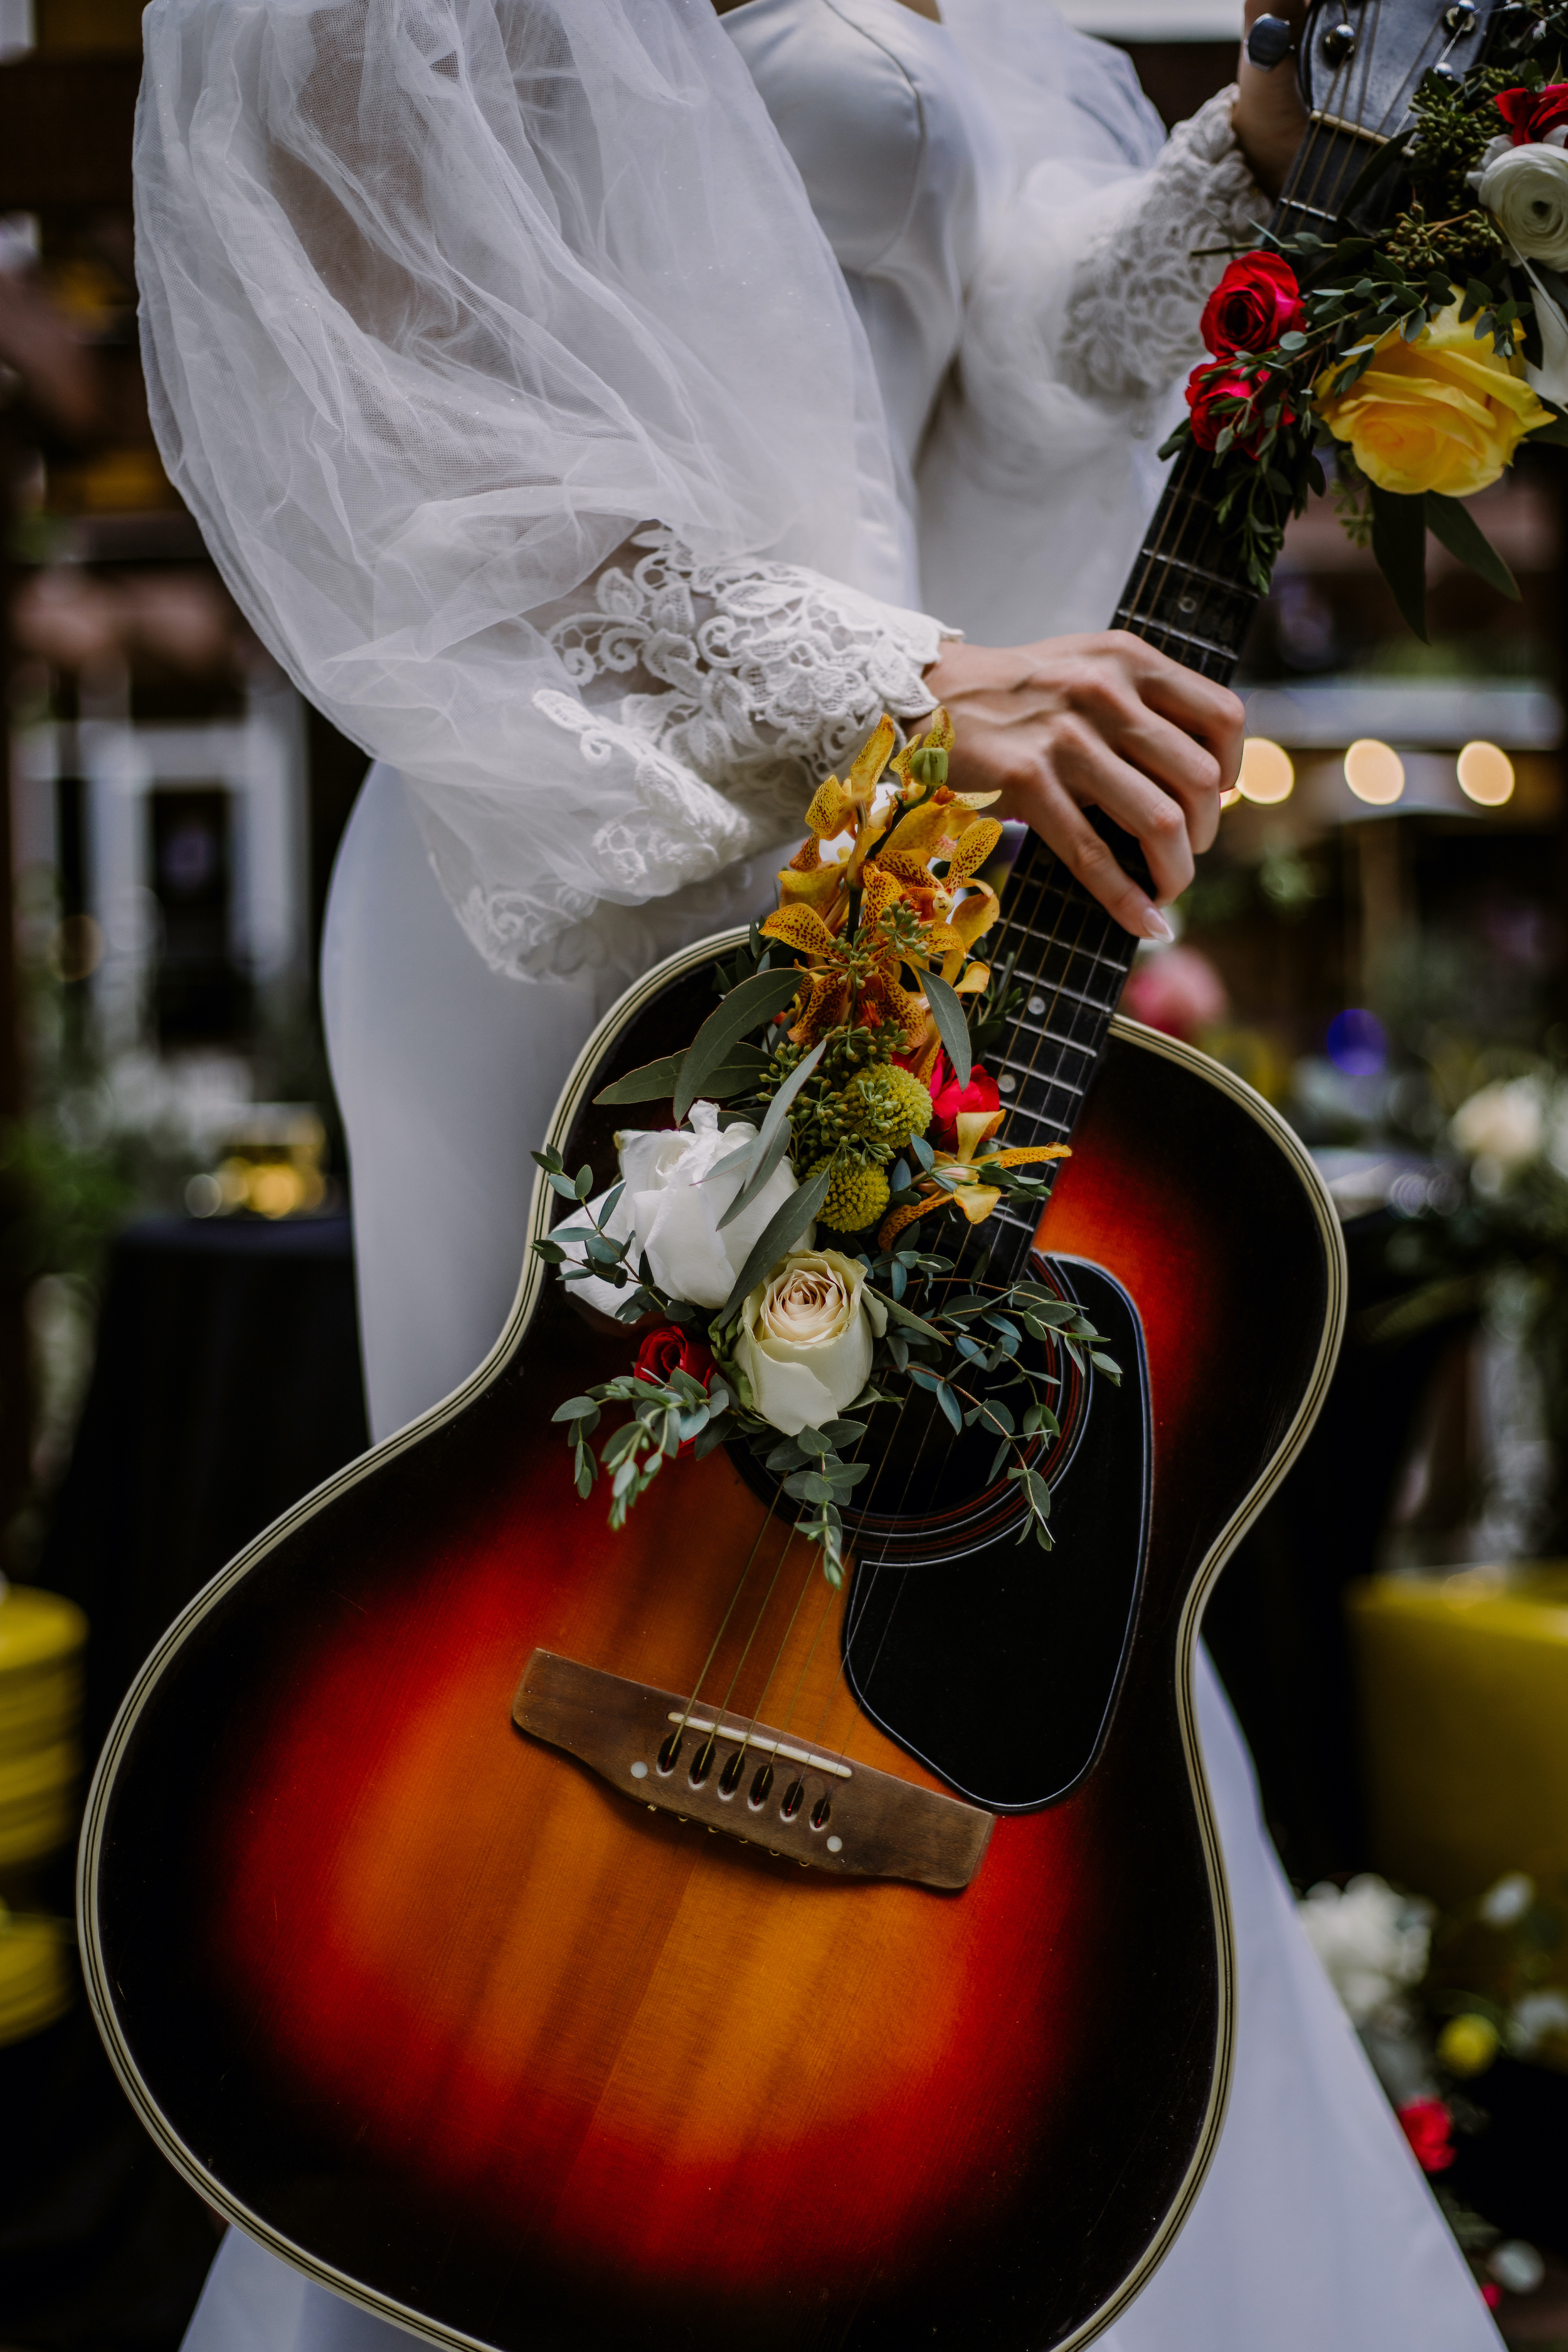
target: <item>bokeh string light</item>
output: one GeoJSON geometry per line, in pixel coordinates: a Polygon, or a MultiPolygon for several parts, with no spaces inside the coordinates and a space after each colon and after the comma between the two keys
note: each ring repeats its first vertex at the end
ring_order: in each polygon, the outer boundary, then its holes
{"type": "Polygon", "coordinates": [[[1499,746],[1477,740],[1466,745],[1459,754],[1457,761],[1458,779],[1461,789],[1473,803],[1489,808],[1503,806],[1514,793],[1515,773],[1511,761],[1499,746]]]}
{"type": "Polygon", "coordinates": [[[1344,777],[1352,793],[1366,804],[1386,807],[1398,802],[1405,791],[1405,772],[1403,761],[1392,747],[1374,739],[1361,739],[1350,746],[1344,756],[1344,777]]]}

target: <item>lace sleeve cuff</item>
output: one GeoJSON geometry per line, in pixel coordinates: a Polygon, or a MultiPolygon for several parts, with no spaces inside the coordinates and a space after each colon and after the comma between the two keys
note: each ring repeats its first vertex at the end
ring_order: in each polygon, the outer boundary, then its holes
{"type": "Polygon", "coordinates": [[[1118,397],[1160,393],[1197,359],[1201,351],[1197,324],[1204,302],[1222,271],[1225,256],[1211,249],[1250,241],[1269,210],[1231,129],[1234,87],[1214,96],[1190,121],[1177,127],[1151,171],[1137,184],[1130,203],[1104,220],[1079,258],[1068,299],[1061,357],[1063,374],[1080,390],[1118,397]]]}
{"type": "Polygon", "coordinates": [[[510,827],[463,844],[426,815],[426,831],[443,884],[487,961],[511,971],[564,970],[604,959],[599,907],[622,910],[712,883],[738,862],[799,835],[808,798],[825,774],[850,761],[884,711],[912,719],[934,706],[921,674],[952,632],[926,615],[893,606],[803,567],[756,562],[701,563],[668,530],[647,530],[564,604],[530,616],[557,656],[570,688],[539,688],[531,697],[535,711],[575,742],[584,792],[566,795],[583,813],[563,821],[582,835],[572,846],[576,886],[537,873],[530,887],[507,887],[510,827]]]}

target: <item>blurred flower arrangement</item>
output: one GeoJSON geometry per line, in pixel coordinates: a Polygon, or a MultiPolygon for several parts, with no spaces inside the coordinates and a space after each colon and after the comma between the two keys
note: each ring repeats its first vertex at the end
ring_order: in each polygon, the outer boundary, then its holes
{"type": "Polygon", "coordinates": [[[1062,1358],[1121,1377],[1075,1303],[1035,1280],[989,1280],[989,1248],[967,1244],[1005,1197],[1040,1209],[1063,1146],[1007,1146],[997,1084],[975,1065],[974,1046],[1008,1017],[1007,983],[974,952],[1000,909],[982,870],[1002,835],[983,797],[955,793],[946,785],[951,725],[939,709],[925,733],[895,754],[899,732],[886,716],[844,780],[829,776],[809,803],[805,844],[779,877],[781,901],[721,981],[721,1003],[685,1048],[605,1087],[599,1103],[671,1102],[674,1127],[618,1134],[619,1181],[595,1199],[591,1168],[571,1176],[552,1149],[533,1158],[573,1213],[533,1247],[590,1307],[647,1332],[631,1370],[560,1406],[583,1497],[607,1474],[616,1528],[669,1457],[747,1439],[802,1510],[801,1532],[820,1545],[829,1582],[842,1580],[844,1506],[871,1465],[850,1458],[867,1436],[865,1412],[924,1392],[936,1430],[978,1426],[997,1440],[990,1473],[1018,1486],[1021,1540],[1051,1549],[1049,1486],[1037,1465],[1057,1434],[1062,1358]],[[595,1455],[591,1441],[612,1407],[629,1409],[595,1455]],[[951,1256],[931,1246],[931,1220],[957,1232],[951,1256]]]}
{"type": "Polygon", "coordinates": [[[1483,2295],[1495,2308],[1503,2290],[1526,2294],[1541,2284],[1544,2264],[1533,2245],[1507,2237],[1473,2210],[1443,2179],[1458,2161],[1459,2140],[1487,2128],[1484,2078],[1500,2054],[1568,2071],[1568,1884],[1546,1889],[1521,1870],[1507,1873],[1479,1898],[1447,1912],[1400,1893],[1372,1874],[1312,1887],[1297,1906],[1300,1920],[1394,2107],[1401,2126],[1478,2277],[1483,2295]]]}
{"type": "Polygon", "coordinates": [[[1314,447],[1322,433],[1340,445],[1335,497],[1350,536],[1371,546],[1413,629],[1425,635],[1425,543],[1427,531],[1505,593],[1518,595],[1510,575],[1463,502],[1505,472],[1523,437],[1568,441],[1568,83],[1562,81],[1564,20],[1558,9],[1520,5],[1500,15],[1485,62],[1462,74],[1428,72],[1413,97],[1409,130],[1373,151],[1356,194],[1396,170],[1402,182],[1390,216],[1376,227],[1321,237],[1304,228],[1231,261],[1201,321],[1207,354],[1187,384],[1188,416],[1164,446],[1167,454],[1189,442],[1212,454],[1219,469],[1219,518],[1237,530],[1255,583],[1264,592],[1289,520],[1325,481],[1314,447]]]}

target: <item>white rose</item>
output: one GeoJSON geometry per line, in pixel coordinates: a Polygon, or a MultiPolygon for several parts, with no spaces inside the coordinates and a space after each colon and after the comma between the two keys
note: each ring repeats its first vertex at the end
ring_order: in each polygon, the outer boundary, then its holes
{"type": "Polygon", "coordinates": [[[1542,1151],[1545,1139],[1542,1106],[1539,1087],[1531,1077],[1489,1083],[1462,1104],[1449,1124],[1453,1141],[1471,1159],[1491,1160],[1503,1174],[1525,1165],[1542,1151]]]}
{"type": "MultiPolygon", "coordinates": [[[[756,1127],[742,1119],[721,1129],[717,1107],[700,1100],[692,1106],[689,1130],[627,1131],[618,1137],[624,1191],[604,1229],[614,1239],[634,1241],[629,1272],[645,1253],[653,1282],[666,1297],[711,1309],[724,1303],[751,1249],[799,1181],[787,1160],[781,1160],[753,1201],[721,1232],[718,1224],[745,1181],[746,1171],[714,1173],[716,1166],[756,1137],[756,1127]]],[[[574,1294],[612,1317],[630,1293],[596,1277],[570,1285],[574,1294]]],[[[573,1248],[573,1235],[583,1229],[572,1222],[555,1234],[579,1264],[582,1251],[573,1248]]]]}
{"type": "Polygon", "coordinates": [[[1478,191],[1480,200],[1521,258],[1541,260],[1554,268],[1568,265],[1568,154],[1559,143],[1534,142],[1497,152],[1479,174],[1478,191]]]}
{"type": "Polygon", "coordinates": [[[879,1299],[864,1294],[865,1267],[837,1251],[793,1251],[746,1299],[734,1348],[735,1363],[749,1381],[756,1411],[787,1436],[831,1420],[858,1395],[871,1370],[873,1339],[886,1328],[886,1310],[879,1299]]]}
{"type": "Polygon", "coordinates": [[[1367,2025],[1399,1989],[1415,1983],[1426,1971],[1429,1945],[1429,1907],[1399,1895],[1377,1876],[1366,1874],[1352,1879],[1342,1893],[1330,1884],[1316,1885],[1297,1906],[1301,1924],[1352,2023],[1367,2025]]]}

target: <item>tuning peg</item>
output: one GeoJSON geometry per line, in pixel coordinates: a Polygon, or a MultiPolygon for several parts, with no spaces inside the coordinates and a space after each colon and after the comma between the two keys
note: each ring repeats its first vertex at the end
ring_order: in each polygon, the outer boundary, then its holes
{"type": "Polygon", "coordinates": [[[1346,20],[1331,26],[1322,34],[1321,45],[1325,57],[1331,64],[1337,67],[1349,63],[1355,54],[1357,40],[1356,28],[1346,20]]]}
{"type": "Polygon", "coordinates": [[[1474,0],[1454,0],[1454,4],[1446,10],[1442,20],[1445,27],[1452,38],[1457,39],[1467,37],[1475,32],[1478,21],[1478,10],[1474,0]]]}
{"type": "Polygon", "coordinates": [[[1263,71],[1270,71],[1289,55],[1292,43],[1291,27],[1287,20],[1277,16],[1264,15],[1253,24],[1246,43],[1246,53],[1250,63],[1263,71]]]}

